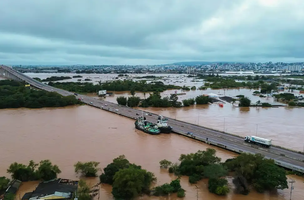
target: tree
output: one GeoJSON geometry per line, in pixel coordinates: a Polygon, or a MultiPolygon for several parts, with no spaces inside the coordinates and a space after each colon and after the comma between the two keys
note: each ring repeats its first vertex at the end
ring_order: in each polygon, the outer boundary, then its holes
{"type": "Polygon", "coordinates": [[[184,195],[184,191],[181,186],[180,184],[180,180],[178,179],[172,180],[170,184],[166,183],[160,186],[155,187],[153,190],[153,195],[158,196],[165,196],[170,194],[173,193],[179,192],[181,197],[182,196],[182,194],[184,195]]]}
{"type": "Polygon", "coordinates": [[[127,101],[128,106],[131,107],[137,107],[139,105],[140,99],[139,97],[136,97],[132,96],[134,97],[129,97],[127,101]]]}
{"type": "Polygon", "coordinates": [[[133,86],[130,91],[131,94],[134,98],[135,92],[135,88],[133,86]]]}
{"type": "Polygon", "coordinates": [[[259,164],[263,162],[264,158],[262,155],[258,154],[251,154],[243,153],[234,159],[228,160],[225,162],[225,166],[232,171],[235,171],[237,175],[242,175],[246,180],[250,182],[255,178],[255,174],[254,174],[259,164]]]}
{"type": "Polygon", "coordinates": [[[117,99],[116,99],[118,104],[121,105],[125,105],[123,106],[127,105],[127,98],[122,96],[121,97],[117,97],[117,99]]]}
{"type": "Polygon", "coordinates": [[[90,195],[90,190],[85,181],[84,180],[80,180],[78,186],[77,195],[78,193],[78,199],[81,200],[90,200],[93,198],[90,195]]]}
{"type": "Polygon", "coordinates": [[[247,195],[249,192],[249,187],[246,179],[241,175],[238,175],[234,177],[233,182],[236,188],[235,187],[235,192],[238,193],[245,195],[247,195]]]}
{"type": "Polygon", "coordinates": [[[57,165],[52,165],[51,161],[49,160],[41,160],[39,166],[37,170],[37,174],[39,178],[45,181],[51,180],[57,178],[57,174],[62,173],[57,165]]]}
{"type": "Polygon", "coordinates": [[[7,193],[6,195],[5,193],[4,200],[14,200],[15,198],[15,194],[11,193],[7,193]]]}
{"type": "Polygon", "coordinates": [[[33,166],[34,161],[30,161],[29,166],[23,165],[25,164],[20,164],[16,162],[12,163],[7,170],[7,173],[11,174],[12,179],[17,179],[21,181],[26,181],[37,180],[37,177],[35,171],[35,167],[36,165],[33,166]]]}
{"type": "Polygon", "coordinates": [[[5,190],[7,188],[10,181],[10,180],[5,177],[0,177],[0,195],[1,193],[1,192],[5,190]]]}
{"type": "Polygon", "coordinates": [[[279,167],[274,164],[274,162],[267,160],[269,161],[265,161],[258,166],[256,171],[255,174],[254,184],[253,184],[255,188],[258,192],[262,192],[266,190],[279,189],[283,189],[288,188],[286,173],[284,169],[279,167]]]}
{"type": "Polygon", "coordinates": [[[214,193],[218,195],[226,195],[229,191],[228,185],[228,181],[225,179],[217,179],[211,178],[210,180],[209,178],[208,185],[208,190],[212,193],[214,193]]]}
{"type": "Polygon", "coordinates": [[[207,104],[212,101],[211,100],[209,97],[210,96],[205,96],[202,95],[198,96],[195,98],[196,103],[199,104],[207,104]]]}
{"type": "Polygon", "coordinates": [[[165,159],[163,160],[162,160],[158,163],[160,163],[160,167],[163,168],[167,169],[168,167],[172,165],[172,162],[165,159]]]}
{"type": "Polygon", "coordinates": [[[245,97],[241,97],[240,99],[240,103],[239,106],[242,107],[249,107],[251,104],[251,100],[249,98],[245,97]]]}
{"type": "Polygon", "coordinates": [[[154,174],[145,170],[132,167],[122,169],[117,172],[114,176],[114,180],[112,193],[115,198],[122,199],[130,199],[138,196],[144,193],[148,193],[151,185],[156,179],[154,176],[154,174]]]}
{"type": "Polygon", "coordinates": [[[176,106],[177,104],[178,98],[177,94],[171,94],[170,96],[170,100],[173,107],[178,107],[176,106]]]}
{"type": "Polygon", "coordinates": [[[227,170],[222,166],[224,165],[216,164],[212,164],[210,165],[209,165],[205,167],[204,168],[204,176],[208,178],[218,178],[223,176],[227,174],[227,170]]]}
{"type": "Polygon", "coordinates": [[[114,180],[114,175],[120,170],[129,167],[131,164],[125,157],[124,155],[120,155],[120,156],[114,159],[113,158],[113,162],[107,165],[108,166],[104,168],[104,173],[101,174],[100,178],[100,182],[102,183],[113,184],[114,180]]]}
{"type": "Polygon", "coordinates": [[[82,176],[90,177],[94,177],[98,176],[96,174],[98,170],[97,166],[99,165],[99,162],[90,161],[92,162],[81,163],[83,162],[78,162],[74,165],[75,169],[76,174],[77,173],[81,173],[82,176]]]}

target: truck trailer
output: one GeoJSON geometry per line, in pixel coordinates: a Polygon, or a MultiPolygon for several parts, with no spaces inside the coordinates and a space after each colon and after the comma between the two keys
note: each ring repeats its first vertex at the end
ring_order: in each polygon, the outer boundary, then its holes
{"type": "Polygon", "coordinates": [[[246,142],[260,145],[266,147],[270,147],[271,145],[271,140],[255,136],[246,136],[244,140],[246,142]]]}

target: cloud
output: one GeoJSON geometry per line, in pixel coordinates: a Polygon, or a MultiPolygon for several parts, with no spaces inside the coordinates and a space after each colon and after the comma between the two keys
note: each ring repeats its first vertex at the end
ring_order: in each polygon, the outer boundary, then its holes
{"type": "Polygon", "coordinates": [[[304,58],[302,51],[304,44],[304,0],[216,0],[212,1],[206,0],[155,0],[151,1],[137,0],[93,0],[89,1],[79,0],[48,0],[44,1],[38,0],[0,1],[0,63],[9,64],[157,64],[184,61],[198,60],[207,61],[246,61],[250,62],[279,61],[291,62],[300,60],[304,58]]]}

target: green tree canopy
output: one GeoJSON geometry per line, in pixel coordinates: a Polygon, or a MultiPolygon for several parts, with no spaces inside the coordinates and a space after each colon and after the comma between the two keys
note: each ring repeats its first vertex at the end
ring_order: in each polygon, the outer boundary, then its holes
{"type": "Polygon", "coordinates": [[[114,180],[112,194],[113,194],[115,198],[122,199],[130,199],[138,196],[144,193],[148,193],[150,191],[150,187],[151,185],[156,179],[152,173],[145,170],[132,167],[122,169],[117,172],[114,176],[114,180]]]}
{"type": "Polygon", "coordinates": [[[219,178],[226,175],[227,174],[227,170],[222,166],[224,165],[218,164],[212,164],[210,165],[209,165],[205,167],[204,168],[204,176],[208,178],[219,178]]]}
{"type": "Polygon", "coordinates": [[[88,162],[82,163],[83,162],[78,162],[74,165],[75,169],[76,174],[77,173],[81,173],[81,175],[88,177],[96,177],[97,175],[98,168],[97,167],[99,164],[99,162],[90,161],[92,162],[88,162]]]}
{"type": "Polygon", "coordinates": [[[92,200],[92,197],[90,195],[90,188],[89,188],[84,180],[80,180],[78,184],[77,195],[78,193],[78,199],[81,200],[92,200]]]}
{"type": "Polygon", "coordinates": [[[108,166],[104,168],[104,173],[101,174],[100,178],[100,182],[102,183],[113,184],[114,180],[113,178],[116,173],[117,172],[121,169],[128,168],[131,164],[125,157],[124,155],[120,155],[120,156],[114,159],[113,158],[113,162],[107,165],[108,166]]]}
{"type": "Polygon", "coordinates": [[[7,188],[10,181],[8,178],[4,177],[0,177],[0,195],[1,193],[1,192],[5,190],[7,188]]]}
{"type": "Polygon", "coordinates": [[[116,99],[118,104],[121,105],[122,105],[126,106],[127,104],[127,98],[122,96],[121,97],[117,97],[116,99]]]}
{"type": "Polygon", "coordinates": [[[262,192],[266,190],[279,189],[283,189],[288,188],[286,173],[284,169],[277,166],[272,162],[268,161],[265,161],[258,166],[256,171],[255,172],[255,177],[253,183],[255,184],[253,184],[255,188],[258,192],[262,192]]]}
{"type": "Polygon", "coordinates": [[[241,97],[240,99],[240,103],[239,106],[242,107],[249,107],[251,104],[251,100],[249,98],[245,97],[241,97]]]}
{"type": "Polygon", "coordinates": [[[199,104],[207,104],[212,101],[211,100],[209,97],[210,96],[205,96],[202,95],[198,96],[195,98],[196,103],[199,104]]]}
{"type": "Polygon", "coordinates": [[[42,160],[41,162],[40,160],[39,168],[38,166],[37,173],[38,177],[43,180],[46,181],[51,180],[57,178],[57,174],[62,173],[57,165],[53,165],[50,160],[42,160]]]}

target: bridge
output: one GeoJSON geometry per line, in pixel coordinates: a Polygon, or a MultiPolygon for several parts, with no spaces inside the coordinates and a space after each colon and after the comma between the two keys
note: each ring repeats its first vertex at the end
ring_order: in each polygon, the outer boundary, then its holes
{"type": "MultiPolygon", "coordinates": [[[[178,120],[170,118],[168,118],[168,122],[173,128],[174,133],[195,139],[206,143],[212,145],[238,153],[248,153],[261,154],[270,159],[274,160],[276,164],[282,167],[299,172],[304,173],[304,155],[302,152],[298,152],[274,145],[269,148],[263,148],[253,144],[245,143],[242,137],[201,126],[178,120]],[[194,135],[188,135],[187,132],[192,132],[194,135]]],[[[80,98],[82,102],[99,109],[113,113],[133,119],[136,119],[137,117],[142,111],[102,100],[79,94],[76,98],[80,98]]],[[[74,93],[53,87],[35,80],[7,66],[0,65],[0,77],[26,82],[33,87],[50,92],[56,92],[64,96],[74,95],[74,93]]],[[[145,112],[146,116],[149,121],[156,121],[158,116],[157,114],[145,112]]]]}

